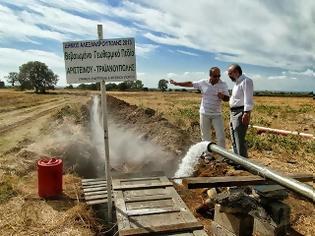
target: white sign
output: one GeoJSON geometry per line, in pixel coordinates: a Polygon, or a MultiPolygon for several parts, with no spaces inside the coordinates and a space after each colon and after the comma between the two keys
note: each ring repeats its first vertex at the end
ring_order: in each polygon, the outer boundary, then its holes
{"type": "Polygon", "coordinates": [[[86,83],[95,82],[103,80],[108,81],[113,81],[136,80],[136,70],[135,47],[135,42],[134,38],[119,38],[115,39],[94,40],[82,41],[63,42],[63,46],[67,83],[86,83]]]}

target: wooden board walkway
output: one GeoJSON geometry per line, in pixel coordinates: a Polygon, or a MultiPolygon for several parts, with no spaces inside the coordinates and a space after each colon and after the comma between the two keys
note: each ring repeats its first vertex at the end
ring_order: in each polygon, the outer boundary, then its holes
{"type": "MultiPolygon", "coordinates": [[[[151,173],[151,177],[138,177],[134,174],[125,174],[114,177],[112,181],[113,193],[113,198],[115,205],[117,223],[120,236],[139,235],[169,235],[192,236],[206,236],[207,234],[203,229],[203,225],[198,222],[178,194],[172,184],[167,177],[161,175],[156,173],[151,173]]],[[[109,200],[107,198],[106,181],[103,179],[83,179],[82,186],[86,203],[90,205],[105,203],[109,200]]]]}
{"type": "Polygon", "coordinates": [[[170,181],[164,176],[158,176],[154,177],[149,177],[126,179],[128,178],[113,179],[113,193],[115,201],[116,212],[119,234],[120,236],[139,235],[176,235],[189,236],[187,235],[204,236],[208,234],[203,230],[203,225],[198,222],[178,194],[170,181]]]}

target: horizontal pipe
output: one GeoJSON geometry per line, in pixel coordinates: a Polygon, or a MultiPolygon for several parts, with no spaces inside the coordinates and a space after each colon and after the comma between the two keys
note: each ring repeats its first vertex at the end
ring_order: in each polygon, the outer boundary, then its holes
{"type": "Polygon", "coordinates": [[[285,135],[290,135],[288,134],[303,136],[301,137],[311,138],[315,139],[315,136],[311,134],[304,133],[295,131],[286,131],[288,130],[275,129],[264,127],[253,125],[249,126],[256,129],[260,132],[266,132],[278,134],[285,135]]]}
{"type": "Polygon", "coordinates": [[[219,154],[231,160],[235,163],[240,165],[251,172],[258,175],[271,180],[278,184],[291,190],[294,192],[299,194],[309,199],[314,202],[315,196],[315,192],[313,187],[309,185],[300,182],[291,178],[282,175],[273,170],[271,170],[264,166],[256,163],[253,161],[236,154],[228,152],[223,148],[213,143],[209,143],[207,148],[209,152],[214,152],[219,154]]]}

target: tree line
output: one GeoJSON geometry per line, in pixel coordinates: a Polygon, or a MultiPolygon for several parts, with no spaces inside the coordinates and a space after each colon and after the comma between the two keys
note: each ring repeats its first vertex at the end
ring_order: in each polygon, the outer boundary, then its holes
{"type": "MultiPolygon", "coordinates": [[[[54,89],[58,81],[58,76],[44,63],[37,61],[30,61],[19,66],[19,72],[11,72],[5,77],[8,83],[13,87],[17,88],[21,90],[27,90],[34,89],[36,93],[45,93],[49,89],[54,89]]],[[[118,91],[146,91],[153,90],[143,86],[145,85],[143,83],[141,80],[137,80],[133,81],[124,81],[120,83],[107,83],[105,88],[109,91],[117,90],[118,91]]],[[[92,83],[90,84],[82,84],[78,85],[77,89],[100,90],[100,83],[92,83]]],[[[166,91],[168,87],[168,81],[164,79],[160,79],[158,83],[158,89],[162,91],[166,91]]],[[[74,89],[73,85],[70,85],[65,88],[70,89],[74,89]]],[[[1,81],[1,87],[4,87],[4,82],[1,81]]]]}
{"type": "MultiPolygon", "coordinates": [[[[158,86],[157,89],[147,88],[149,87],[144,87],[144,83],[140,80],[130,81],[124,81],[120,83],[106,83],[106,90],[109,91],[157,91],[155,90],[167,91],[168,85],[168,81],[164,79],[162,79],[158,82],[158,86]]],[[[72,89],[77,88],[75,89],[92,90],[100,90],[100,84],[98,81],[97,83],[85,84],[81,84],[76,87],[75,88],[72,84],[64,88],[68,89],[72,89]]]]}

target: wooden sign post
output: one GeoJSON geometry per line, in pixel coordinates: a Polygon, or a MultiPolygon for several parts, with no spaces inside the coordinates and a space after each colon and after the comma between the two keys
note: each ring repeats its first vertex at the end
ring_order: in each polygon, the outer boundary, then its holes
{"type": "Polygon", "coordinates": [[[98,40],[74,41],[68,42],[64,42],[63,45],[67,83],[91,83],[100,82],[101,86],[101,96],[102,116],[104,136],[105,158],[105,175],[107,183],[108,209],[108,221],[112,222],[112,184],[109,151],[109,141],[107,115],[106,88],[105,82],[110,81],[114,82],[130,80],[136,80],[135,38],[125,38],[103,39],[103,30],[102,25],[97,25],[98,40]]]}

